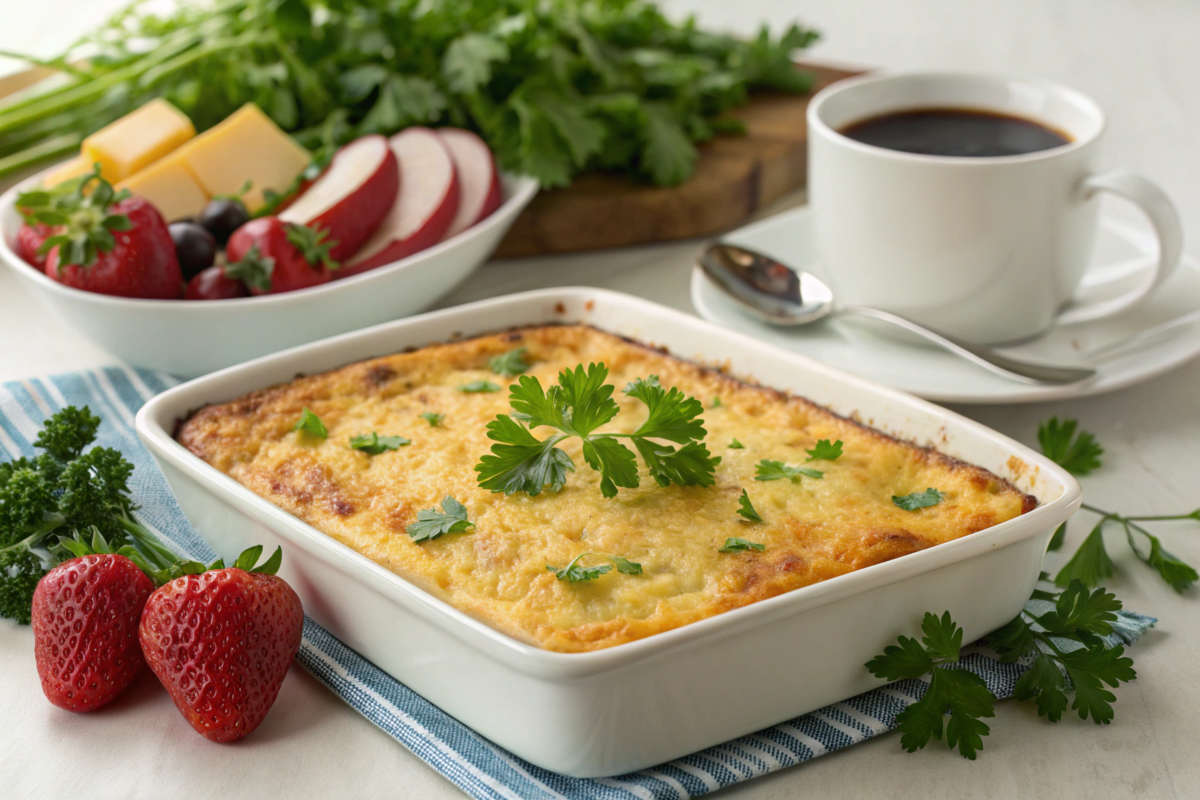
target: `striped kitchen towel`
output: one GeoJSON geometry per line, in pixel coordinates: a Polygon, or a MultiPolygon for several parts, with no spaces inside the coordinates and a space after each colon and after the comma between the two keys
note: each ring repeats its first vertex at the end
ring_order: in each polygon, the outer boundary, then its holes
{"type": "MultiPolygon", "coordinates": [[[[917,680],[901,681],[830,706],[773,727],[651,769],[606,779],[573,779],[535,767],[485,739],[371,664],[307,618],[299,658],[306,668],[348,704],[468,794],[477,798],[686,799],[800,763],[892,730],[897,713],[924,694],[927,683],[917,680]]],[[[217,556],[185,519],[165,480],[133,431],[134,414],[148,398],[178,382],[167,375],[119,367],[110,367],[44,378],[11,382],[0,385],[0,461],[31,455],[41,422],[66,405],[87,406],[104,420],[97,443],[120,450],[136,466],[130,488],[141,508],[137,516],[184,555],[207,563],[217,556]]],[[[997,698],[1010,697],[1025,665],[1000,663],[984,646],[968,648],[960,664],[981,676],[997,698]]],[[[1156,621],[1151,617],[1122,611],[1110,643],[1132,644],[1156,621]]],[[[1045,608],[1031,601],[1031,610],[1041,613],[1045,608]]]]}

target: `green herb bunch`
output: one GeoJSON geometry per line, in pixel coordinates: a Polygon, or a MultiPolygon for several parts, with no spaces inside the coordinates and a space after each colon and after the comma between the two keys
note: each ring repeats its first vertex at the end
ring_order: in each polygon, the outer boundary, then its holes
{"type": "Polygon", "coordinates": [[[795,25],[776,39],[766,29],[750,40],[700,30],[693,19],[672,23],[652,3],[641,0],[216,0],[182,4],[164,17],[135,3],[57,58],[35,62],[63,72],[61,84],[0,107],[0,175],[77,150],[83,137],[154,97],[164,97],[189,115],[200,130],[212,126],[246,102],[257,102],[279,125],[312,149],[335,146],[366,133],[389,134],[410,125],[457,125],[479,131],[504,168],[536,177],[545,186],[565,186],[580,169],[601,169],[633,174],[661,185],[677,184],[692,174],[697,144],[732,126],[721,113],[746,101],[749,90],[762,87],[803,93],[812,82],[791,63],[793,51],[810,45],[818,35],[795,25]]]}

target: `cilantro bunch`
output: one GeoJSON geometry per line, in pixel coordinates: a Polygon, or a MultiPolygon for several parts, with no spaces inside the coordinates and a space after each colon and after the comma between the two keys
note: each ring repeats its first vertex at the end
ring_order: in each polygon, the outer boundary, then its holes
{"type": "Polygon", "coordinates": [[[601,475],[601,492],[606,497],[615,497],[619,488],[636,488],[641,484],[635,453],[618,440],[629,439],[641,456],[652,478],[663,487],[673,484],[711,486],[720,457],[713,457],[702,440],[707,433],[699,416],[704,410],[699,400],[685,395],[676,388],[664,389],[656,376],[634,380],[623,390],[626,395],[641,401],[647,407],[647,419],[631,434],[605,433],[597,430],[615,418],[620,409],[613,397],[614,387],[606,382],[609,369],[602,363],[580,366],[559,372],[558,383],[544,390],[537,378],[524,374],[509,388],[513,415],[498,415],[488,426],[488,436],[496,443],[475,468],[480,487],[509,495],[520,491],[535,497],[548,485],[555,492],[565,486],[567,472],[576,470],[572,458],[557,445],[570,438],[582,439],[584,461],[601,475]],[[545,426],[557,432],[542,441],[531,430],[545,426]]]}
{"type": "Polygon", "coordinates": [[[61,70],[62,83],[0,108],[0,176],[77,150],[83,137],[155,97],[164,97],[190,116],[200,131],[212,126],[246,102],[254,102],[310,149],[326,149],[367,133],[390,134],[410,125],[457,125],[481,133],[504,168],[534,176],[546,186],[565,186],[580,170],[597,169],[631,174],[661,185],[677,184],[692,174],[697,144],[732,126],[721,113],[746,101],[751,88],[808,91],[812,80],[792,66],[792,53],[817,39],[815,32],[795,26],[776,39],[765,28],[750,40],[700,30],[693,19],[672,23],[653,3],[636,0],[225,0],[179,4],[167,13],[135,3],[55,59],[29,61],[61,70]]]}

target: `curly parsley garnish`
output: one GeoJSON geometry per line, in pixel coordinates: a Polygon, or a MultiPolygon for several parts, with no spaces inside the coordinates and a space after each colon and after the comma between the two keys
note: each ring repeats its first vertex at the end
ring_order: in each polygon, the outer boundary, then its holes
{"type": "Polygon", "coordinates": [[[823,439],[818,441],[813,449],[806,449],[805,451],[810,457],[806,459],[806,463],[817,460],[822,460],[833,461],[839,458],[843,453],[843,443],[840,439],[833,443],[827,439],[823,439]]]}
{"type": "Polygon", "coordinates": [[[1101,463],[1100,458],[1104,451],[1092,433],[1081,431],[1076,436],[1077,420],[1065,420],[1060,422],[1056,416],[1039,425],[1037,435],[1038,440],[1046,456],[1076,475],[1087,475],[1099,467],[1101,463]]]}
{"type": "Polygon", "coordinates": [[[601,475],[601,492],[606,497],[615,497],[618,488],[637,488],[640,482],[635,454],[618,440],[630,439],[656,481],[665,488],[669,484],[711,486],[720,457],[713,457],[701,440],[705,437],[700,402],[675,389],[664,390],[656,376],[632,381],[623,392],[647,405],[648,419],[632,434],[599,433],[595,430],[615,418],[620,408],[612,396],[615,387],[606,383],[608,368],[602,363],[560,371],[558,384],[544,390],[535,376],[521,376],[511,388],[510,401],[514,415],[500,415],[488,425],[488,436],[496,443],[475,468],[480,486],[495,492],[539,494],[546,485],[556,492],[565,484],[567,472],[576,469],[573,461],[557,444],[573,436],[582,440],[584,461],[601,475]],[[542,425],[559,432],[540,441],[530,431],[542,425]],[[677,449],[656,439],[683,445],[677,449]]]}
{"type": "Polygon", "coordinates": [[[429,541],[450,533],[463,532],[470,527],[474,527],[475,523],[469,521],[465,507],[452,496],[447,495],[442,501],[442,512],[435,509],[426,509],[418,512],[417,521],[407,526],[406,531],[413,542],[429,541]]]}
{"type": "Polygon", "coordinates": [[[433,412],[422,412],[419,416],[427,422],[430,427],[440,427],[441,422],[445,419],[445,414],[433,412]]]}
{"type": "Polygon", "coordinates": [[[458,386],[459,391],[466,393],[492,393],[500,391],[501,387],[497,384],[486,380],[477,380],[458,386]]]}
{"type": "Polygon", "coordinates": [[[746,519],[752,522],[763,522],[762,518],[753,506],[747,492],[744,488],[739,501],[739,508],[737,513],[746,519]]]}
{"type": "Polygon", "coordinates": [[[585,552],[575,557],[566,567],[560,568],[547,564],[546,569],[553,572],[558,580],[565,580],[572,583],[582,581],[593,580],[611,571],[614,564],[620,573],[627,574],[642,574],[642,567],[640,563],[633,562],[623,557],[585,552]],[[583,566],[578,563],[582,558],[594,555],[608,559],[611,563],[593,566],[583,566]]]}
{"type": "Polygon", "coordinates": [[[938,505],[946,496],[945,494],[930,486],[925,492],[916,492],[903,496],[892,496],[893,503],[900,508],[907,511],[913,511],[938,505]]]}
{"type": "Polygon", "coordinates": [[[324,439],[328,437],[328,431],[323,423],[316,414],[311,411],[308,407],[304,407],[298,420],[293,427],[294,431],[302,432],[312,436],[324,439]]]}
{"type": "Polygon", "coordinates": [[[734,553],[752,550],[757,551],[765,551],[767,545],[750,541],[740,537],[728,537],[723,545],[718,551],[722,553],[734,553]]]}
{"type": "Polygon", "coordinates": [[[530,365],[525,359],[526,347],[520,347],[504,354],[489,359],[489,368],[496,374],[510,379],[524,373],[530,365]]]}
{"type": "Polygon", "coordinates": [[[764,460],[756,466],[756,481],[790,480],[797,484],[802,476],[817,479],[823,478],[824,473],[815,469],[790,466],[781,461],[764,460]]]}
{"type": "MultiPolygon", "coordinates": [[[[1200,576],[1194,568],[1165,549],[1160,539],[1142,524],[1146,522],[1200,520],[1200,509],[1184,514],[1137,516],[1119,514],[1084,503],[1084,509],[1100,516],[1099,520],[1076,552],[1054,578],[1056,584],[1062,588],[1077,580],[1087,587],[1094,587],[1115,573],[1115,567],[1106,549],[1103,533],[1108,524],[1116,524],[1125,532],[1127,542],[1137,558],[1155,570],[1175,591],[1182,593],[1200,580],[1200,576]]],[[[1085,475],[1100,467],[1103,449],[1091,433],[1077,430],[1077,421],[1052,418],[1038,427],[1038,438],[1046,455],[1074,474],[1085,475]]],[[[1064,545],[1067,526],[1065,521],[1055,532],[1047,548],[1053,552],[1064,545]]]]}
{"type": "Polygon", "coordinates": [[[982,678],[968,670],[944,666],[958,662],[964,632],[952,620],[948,611],[940,618],[927,611],[922,622],[922,641],[903,636],[898,637],[898,645],[891,645],[865,665],[874,676],[890,681],[914,679],[931,673],[931,680],[923,697],[900,712],[896,719],[897,726],[902,733],[901,745],[908,753],[924,748],[931,738],[941,741],[944,733],[948,747],[957,747],[963,757],[974,760],[990,728],[980,719],[994,716],[994,697],[982,678]]]}
{"type": "Polygon", "coordinates": [[[373,456],[389,450],[395,450],[402,446],[409,445],[412,441],[402,436],[381,436],[376,432],[351,437],[349,445],[352,449],[359,450],[373,456]]]}

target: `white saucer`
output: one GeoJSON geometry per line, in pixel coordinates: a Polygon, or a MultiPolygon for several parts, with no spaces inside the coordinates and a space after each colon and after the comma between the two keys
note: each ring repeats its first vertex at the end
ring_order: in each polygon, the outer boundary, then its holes
{"type": "MultiPolygon", "coordinates": [[[[711,282],[697,266],[692,275],[691,298],[696,309],[703,318],[786,348],[869,379],[936,401],[959,403],[1005,403],[1046,401],[1099,394],[1135,384],[1172,370],[1200,353],[1200,323],[1185,325],[1160,338],[1106,360],[1088,361],[1083,355],[1102,346],[1200,309],[1200,263],[1186,255],[1182,264],[1159,290],[1138,307],[1109,319],[1057,328],[1034,342],[1004,349],[1010,355],[1055,363],[1088,365],[1098,370],[1097,376],[1086,383],[1064,386],[1034,386],[1005,379],[938,348],[882,334],[877,323],[860,322],[849,315],[792,329],[770,326],[749,315],[711,282]]],[[[1094,265],[1080,296],[1104,295],[1143,278],[1143,271],[1149,268],[1156,245],[1152,235],[1105,212],[1093,258],[1094,265]]],[[[808,209],[802,206],[730,233],[722,240],[750,247],[827,280],[815,258],[808,209]]]]}

